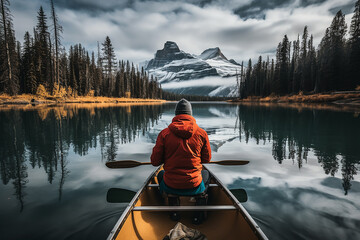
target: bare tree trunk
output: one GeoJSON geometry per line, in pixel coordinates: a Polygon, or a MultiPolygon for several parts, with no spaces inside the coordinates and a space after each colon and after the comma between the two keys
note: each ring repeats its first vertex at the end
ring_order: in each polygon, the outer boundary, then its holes
{"type": "Polygon", "coordinates": [[[50,51],[49,55],[50,57],[50,91],[51,95],[54,95],[54,82],[57,82],[55,81],[54,80],[53,68],[52,51],[52,46],[51,41],[50,34],[49,32],[48,37],[50,48],[49,47],[50,51]]]}
{"type": "Polygon", "coordinates": [[[6,49],[6,55],[8,71],[8,75],[9,83],[12,84],[12,71],[10,57],[10,53],[8,41],[7,30],[7,26],[6,22],[7,22],[5,13],[5,9],[4,0],[1,0],[2,18],[2,22],[4,30],[5,45],[6,49]]]}
{"type": "Polygon", "coordinates": [[[56,17],[54,5],[53,0],[51,0],[51,7],[53,22],[54,27],[55,49],[55,58],[54,62],[55,68],[55,83],[58,84],[59,84],[59,46],[59,33],[60,29],[58,27],[57,17],[56,17]]]}

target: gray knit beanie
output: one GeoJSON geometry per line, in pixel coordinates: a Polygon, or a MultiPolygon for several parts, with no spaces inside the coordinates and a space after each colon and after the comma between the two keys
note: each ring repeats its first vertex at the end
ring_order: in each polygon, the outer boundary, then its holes
{"type": "Polygon", "coordinates": [[[190,115],[192,115],[192,110],[191,103],[185,99],[184,98],[180,100],[177,104],[175,110],[175,115],[185,114],[190,115]]]}

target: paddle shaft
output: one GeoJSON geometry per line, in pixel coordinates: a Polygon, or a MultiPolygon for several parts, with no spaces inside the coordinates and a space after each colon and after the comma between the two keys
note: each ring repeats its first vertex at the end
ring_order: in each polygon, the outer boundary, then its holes
{"type": "Polygon", "coordinates": [[[136,167],[142,165],[151,165],[151,162],[140,162],[132,160],[123,160],[119,161],[107,162],[106,165],[109,168],[129,168],[136,167]]]}
{"type": "MultiPolygon", "coordinates": [[[[140,162],[132,160],[123,160],[121,161],[117,161],[107,162],[106,165],[109,168],[129,168],[136,167],[142,165],[149,165],[152,163],[148,162],[140,162]]],[[[249,163],[249,161],[245,160],[223,160],[221,161],[212,161],[205,164],[210,164],[227,165],[225,166],[234,165],[245,165],[249,163]]]]}
{"type": "Polygon", "coordinates": [[[206,164],[211,164],[226,165],[245,165],[249,163],[249,161],[245,160],[223,160],[219,161],[212,161],[206,164]]]}

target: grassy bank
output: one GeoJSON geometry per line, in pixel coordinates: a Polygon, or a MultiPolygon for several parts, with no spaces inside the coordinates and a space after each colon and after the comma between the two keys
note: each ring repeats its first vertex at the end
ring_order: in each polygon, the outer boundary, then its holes
{"type": "Polygon", "coordinates": [[[101,97],[88,96],[68,97],[64,97],[60,98],[56,97],[43,97],[35,95],[27,94],[12,96],[2,94],[0,97],[0,105],[26,105],[31,104],[35,105],[44,104],[51,105],[55,104],[76,103],[153,103],[155,102],[160,103],[165,102],[165,100],[157,99],[151,99],[129,98],[123,98],[101,97]]]}
{"type": "Polygon", "coordinates": [[[350,91],[346,92],[337,92],[317,94],[312,94],[306,95],[301,93],[296,95],[278,96],[272,95],[264,98],[260,97],[254,97],[254,96],[243,99],[234,100],[233,102],[260,102],[267,103],[265,102],[282,103],[328,103],[345,104],[360,105],[360,91],[350,91]]]}

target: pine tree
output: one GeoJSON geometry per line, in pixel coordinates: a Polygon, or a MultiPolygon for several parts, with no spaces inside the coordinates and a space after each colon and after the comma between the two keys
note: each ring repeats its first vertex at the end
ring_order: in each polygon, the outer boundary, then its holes
{"type": "Polygon", "coordinates": [[[11,95],[17,94],[19,90],[18,67],[17,57],[16,50],[16,44],[15,35],[13,29],[11,14],[9,8],[10,4],[9,0],[1,0],[0,11],[1,16],[0,31],[0,49],[1,47],[0,56],[0,61],[0,72],[2,72],[0,79],[0,91],[3,91],[11,95]]]}
{"type": "Polygon", "coordinates": [[[305,90],[308,91],[314,91],[316,78],[316,72],[317,68],[316,63],[317,62],[316,57],[316,51],[314,46],[313,45],[313,35],[311,35],[308,44],[308,57],[307,61],[309,74],[309,80],[305,90]]]}
{"type": "Polygon", "coordinates": [[[303,32],[301,46],[300,56],[299,63],[300,67],[301,75],[299,90],[303,91],[307,88],[305,86],[309,76],[308,77],[307,60],[307,54],[308,46],[307,48],[308,40],[308,33],[307,26],[305,26],[303,32]]]}
{"type": "Polygon", "coordinates": [[[125,62],[123,61],[121,61],[120,77],[119,82],[120,80],[119,85],[119,91],[120,97],[125,97],[125,84],[124,86],[125,82],[125,62]]]}
{"type": "Polygon", "coordinates": [[[146,76],[144,68],[142,66],[140,76],[140,98],[145,98],[145,76],[146,76]]]}
{"type": "Polygon", "coordinates": [[[264,68],[265,72],[264,73],[264,77],[265,81],[263,87],[263,96],[267,96],[270,95],[270,84],[271,86],[270,72],[271,68],[270,70],[271,63],[270,65],[270,59],[268,55],[267,58],[266,62],[264,62],[264,68]]]}
{"type": "Polygon", "coordinates": [[[136,94],[137,98],[141,98],[142,85],[141,82],[141,77],[139,69],[137,67],[136,72],[136,84],[137,88],[136,86],[137,91],[136,94]]]}
{"type": "Polygon", "coordinates": [[[97,43],[97,49],[98,47],[97,56],[97,74],[96,93],[97,96],[104,95],[103,92],[104,92],[103,87],[103,71],[102,58],[100,49],[100,45],[98,41],[97,43]]]}
{"type": "Polygon", "coordinates": [[[289,57],[290,51],[289,52],[290,43],[286,34],[283,39],[282,43],[279,44],[280,49],[278,48],[279,54],[278,52],[279,57],[278,66],[278,80],[277,85],[278,83],[277,92],[278,94],[283,95],[287,93],[288,93],[287,88],[287,84],[289,69],[289,65],[290,61],[289,57]]]}
{"type": "Polygon", "coordinates": [[[255,95],[257,96],[261,96],[261,88],[263,80],[262,77],[262,70],[263,72],[262,65],[262,56],[259,56],[258,61],[255,68],[256,69],[255,72],[255,95]]]}
{"type": "Polygon", "coordinates": [[[103,44],[102,45],[102,56],[103,70],[104,76],[106,80],[106,92],[107,96],[111,96],[114,88],[113,84],[114,80],[114,73],[116,69],[116,59],[114,49],[111,42],[110,38],[107,36],[103,44]]]}
{"type": "Polygon", "coordinates": [[[136,87],[135,79],[136,77],[134,64],[132,63],[131,64],[130,80],[131,84],[130,88],[131,96],[135,96],[135,85],[136,87]]]}
{"type": "Polygon", "coordinates": [[[319,45],[317,63],[317,75],[316,80],[315,87],[314,91],[318,93],[323,91],[327,88],[325,79],[329,75],[327,66],[328,64],[328,53],[327,48],[329,48],[330,44],[329,28],[327,28],[325,32],[325,34],[321,41],[319,45]]]}
{"type": "Polygon", "coordinates": [[[11,84],[9,81],[8,91],[10,95],[15,95],[19,93],[19,79],[20,71],[19,66],[20,68],[21,47],[20,43],[16,40],[15,36],[15,32],[13,29],[12,22],[8,22],[8,26],[7,29],[9,30],[8,34],[8,38],[10,54],[10,60],[12,68],[11,67],[12,73],[12,80],[11,84]]]}
{"type": "Polygon", "coordinates": [[[349,74],[348,89],[353,89],[357,86],[360,86],[360,67],[359,69],[360,63],[360,0],[358,0],[355,4],[355,8],[350,27],[349,35],[350,33],[349,42],[350,53],[349,60],[349,74]]]}
{"type": "Polygon", "coordinates": [[[37,77],[39,84],[42,84],[49,88],[50,82],[53,80],[49,78],[51,73],[50,68],[50,63],[49,59],[51,59],[50,52],[49,35],[47,23],[47,18],[43,10],[42,6],[41,6],[38,13],[38,18],[37,16],[38,22],[36,27],[35,42],[35,57],[37,61],[36,63],[37,69],[37,77]]]}
{"type": "Polygon", "coordinates": [[[130,73],[130,63],[131,62],[127,61],[125,67],[124,83],[125,92],[130,92],[131,88],[130,73]]]}
{"type": "Polygon", "coordinates": [[[26,32],[24,38],[23,51],[21,63],[21,68],[23,88],[22,92],[27,93],[35,94],[37,89],[36,69],[35,66],[33,57],[34,57],[32,42],[33,42],[29,33],[30,32],[26,32]]]}
{"type": "Polygon", "coordinates": [[[281,60],[280,62],[281,57],[281,53],[282,43],[280,42],[277,47],[276,54],[276,61],[274,71],[274,78],[273,83],[271,88],[271,92],[275,94],[279,94],[280,92],[281,85],[280,80],[280,76],[281,60]]]}
{"type": "Polygon", "coordinates": [[[61,79],[61,84],[66,88],[68,87],[69,83],[69,67],[67,54],[64,48],[61,51],[59,67],[59,79],[61,79]]]}
{"type": "MultiPolygon", "coordinates": [[[[90,66],[91,64],[89,55],[87,51],[86,50],[85,67],[85,82],[84,86],[85,90],[84,91],[84,95],[88,95],[92,88],[92,82],[90,66]]],[[[85,49],[84,50],[85,52],[85,49]]]]}
{"type": "Polygon", "coordinates": [[[300,72],[299,66],[300,60],[300,45],[299,34],[297,40],[293,42],[293,55],[291,63],[291,74],[289,79],[291,82],[291,88],[288,89],[292,91],[291,92],[295,93],[299,92],[300,86],[300,76],[299,72],[300,72]]]}
{"type": "Polygon", "coordinates": [[[55,61],[53,57],[52,58],[53,53],[51,39],[50,34],[48,34],[49,50],[49,57],[50,55],[49,62],[50,62],[49,65],[50,78],[49,79],[49,91],[53,96],[54,92],[55,83],[54,80],[54,69],[55,71],[54,65],[55,61]]]}
{"type": "Polygon", "coordinates": [[[78,88],[76,74],[76,67],[77,55],[75,51],[73,46],[70,46],[69,55],[69,85],[71,88],[73,92],[72,91],[72,95],[74,95],[78,88]]]}
{"type": "Polygon", "coordinates": [[[241,84],[240,97],[241,98],[246,98],[250,96],[250,86],[251,76],[252,68],[252,64],[251,57],[248,62],[248,65],[246,71],[245,78],[243,84],[241,84]]]}
{"type": "Polygon", "coordinates": [[[95,55],[93,51],[91,55],[90,72],[90,89],[94,90],[94,95],[96,92],[95,88],[96,89],[97,88],[96,84],[97,80],[96,81],[97,73],[96,75],[97,71],[96,70],[95,55]]]}
{"type": "Polygon", "coordinates": [[[115,90],[114,95],[115,97],[119,97],[121,96],[120,89],[121,76],[121,72],[119,71],[117,71],[115,79],[115,90]]]}
{"type": "Polygon", "coordinates": [[[345,75],[344,68],[345,70],[345,37],[347,26],[345,22],[345,16],[340,9],[337,13],[333,20],[329,30],[330,38],[330,47],[328,50],[330,54],[329,58],[329,70],[331,73],[329,81],[329,90],[342,90],[342,82],[345,75]]]}

